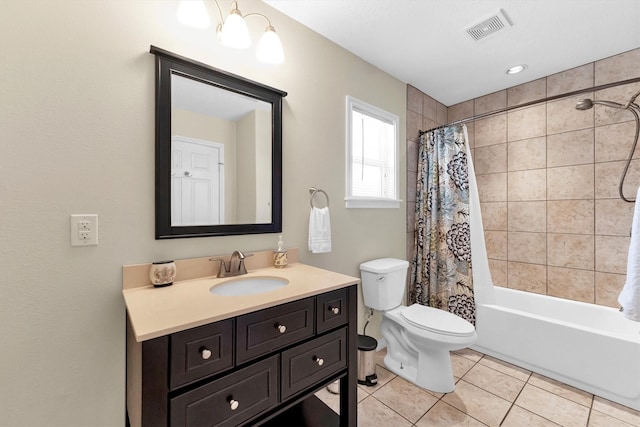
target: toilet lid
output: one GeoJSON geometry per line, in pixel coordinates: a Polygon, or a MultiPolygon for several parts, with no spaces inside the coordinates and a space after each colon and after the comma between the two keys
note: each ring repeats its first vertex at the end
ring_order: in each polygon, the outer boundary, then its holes
{"type": "Polygon", "coordinates": [[[403,309],[400,313],[406,321],[412,325],[421,329],[441,334],[457,336],[467,336],[472,335],[475,331],[474,326],[469,322],[456,315],[443,310],[438,309],[417,304],[414,304],[403,309]]]}

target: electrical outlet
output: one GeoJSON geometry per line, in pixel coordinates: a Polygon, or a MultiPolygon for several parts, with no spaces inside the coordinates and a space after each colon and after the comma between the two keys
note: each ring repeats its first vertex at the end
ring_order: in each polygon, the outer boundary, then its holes
{"type": "Polygon", "coordinates": [[[75,214],[70,217],[71,241],[71,246],[89,246],[98,244],[98,216],[94,214],[89,214],[81,215],[75,214]]]}

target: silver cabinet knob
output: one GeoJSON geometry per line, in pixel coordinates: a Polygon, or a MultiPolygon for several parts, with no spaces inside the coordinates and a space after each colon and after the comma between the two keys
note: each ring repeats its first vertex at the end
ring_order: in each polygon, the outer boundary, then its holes
{"type": "Polygon", "coordinates": [[[318,356],[314,356],[313,359],[317,364],[318,366],[322,366],[324,364],[324,360],[321,358],[316,357],[318,356]]]}
{"type": "Polygon", "coordinates": [[[202,348],[200,351],[200,352],[202,359],[206,360],[210,358],[212,355],[212,351],[206,348],[202,348]]]}
{"type": "Polygon", "coordinates": [[[329,307],[329,308],[334,315],[338,315],[340,312],[340,311],[339,307],[329,307]]]}
{"type": "Polygon", "coordinates": [[[231,399],[229,401],[230,408],[233,412],[234,411],[239,407],[239,402],[237,400],[231,399]]]}
{"type": "Polygon", "coordinates": [[[285,333],[286,329],[286,326],[281,324],[275,324],[276,327],[280,334],[285,333]]]}

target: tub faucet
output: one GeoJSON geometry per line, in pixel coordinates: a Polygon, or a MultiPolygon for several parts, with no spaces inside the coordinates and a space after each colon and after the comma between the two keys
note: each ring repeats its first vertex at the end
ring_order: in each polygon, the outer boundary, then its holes
{"type": "Polygon", "coordinates": [[[250,253],[246,254],[237,250],[233,252],[229,261],[228,268],[223,258],[209,258],[210,261],[220,261],[220,268],[217,276],[218,278],[231,277],[248,274],[244,262],[245,258],[254,255],[250,253]]]}

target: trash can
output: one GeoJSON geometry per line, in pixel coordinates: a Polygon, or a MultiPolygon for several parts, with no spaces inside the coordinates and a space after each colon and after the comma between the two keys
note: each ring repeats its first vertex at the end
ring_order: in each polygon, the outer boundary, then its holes
{"type": "Polygon", "coordinates": [[[377,347],[377,340],[371,336],[363,335],[358,335],[358,383],[367,386],[374,386],[377,384],[377,380],[375,356],[375,351],[377,347]]]}

